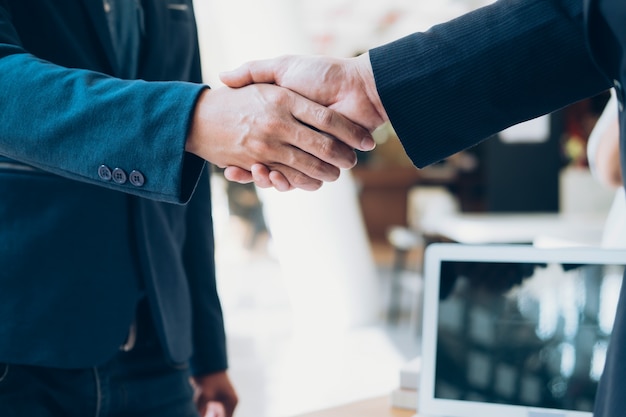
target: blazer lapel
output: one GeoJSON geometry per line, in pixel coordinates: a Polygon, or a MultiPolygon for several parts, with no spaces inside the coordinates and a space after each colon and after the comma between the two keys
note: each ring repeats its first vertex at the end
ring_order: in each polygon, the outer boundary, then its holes
{"type": "Polygon", "coordinates": [[[118,65],[107,21],[104,9],[104,4],[103,0],[82,0],[89,14],[93,24],[112,69],[114,74],[118,74],[118,65]]]}

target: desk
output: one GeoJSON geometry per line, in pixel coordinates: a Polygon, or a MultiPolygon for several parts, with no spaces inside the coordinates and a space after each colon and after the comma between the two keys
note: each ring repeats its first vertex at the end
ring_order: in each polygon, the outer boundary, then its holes
{"type": "Polygon", "coordinates": [[[379,397],[360,401],[349,404],[315,412],[304,414],[297,417],[411,417],[415,416],[415,411],[400,409],[390,407],[389,397],[379,397]]]}
{"type": "Polygon", "coordinates": [[[605,219],[605,215],[547,213],[481,213],[475,214],[460,213],[456,214],[445,215],[425,220],[421,225],[422,232],[434,240],[442,240],[468,244],[533,243],[539,246],[551,246],[576,245],[599,246],[605,219]]]}

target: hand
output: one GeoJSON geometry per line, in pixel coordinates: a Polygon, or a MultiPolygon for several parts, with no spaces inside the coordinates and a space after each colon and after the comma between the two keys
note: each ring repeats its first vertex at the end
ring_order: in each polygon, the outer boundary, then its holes
{"type": "Polygon", "coordinates": [[[192,377],[192,382],[195,392],[194,400],[200,416],[205,417],[232,417],[238,401],[237,395],[226,372],[225,371],[206,375],[192,377]]]}
{"type": "Polygon", "coordinates": [[[377,92],[369,55],[366,53],[354,58],[336,58],[321,56],[284,56],[273,59],[253,61],[244,64],[235,70],[221,73],[220,78],[226,85],[235,88],[257,83],[272,83],[289,89],[322,105],[330,108],[342,114],[354,122],[366,128],[371,132],[388,119],[377,92]]]}
{"type": "Polygon", "coordinates": [[[602,132],[598,142],[593,163],[596,175],[600,183],[615,188],[622,186],[622,173],[619,148],[620,144],[620,136],[619,119],[616,113],[608,124],[603,128],[606,129],[602,132]]]}
{"type": "Polygon", "coordinates": [[[318,189],[324,181],[335,181],[339,176],[341,168],[350,168],[356,164],[354,149],[372,149],[375,143],[369,132],[338,113],[305,98],[287,89],[267,84],[256,84],[237,89],[223,88],[203,92],[199,98],[186,146],[187,150],[220,167],[233,166],[249,172],[253,164],[260,163],[281,174],[291,186],[308,190],[318,189]]]}
{"type": "MultiPolygon", "coordinates": [[[[388,119],[377,92],[372,69],[368,53],[355,58],[340,59],[327,57],[285,56],[268,60],[253,61],[245,64],[237,69],[220,75],[221,80],[230,87],[240,87],[254,83],[273,83],[290,89],[310,99],[339,112],[356,123],[372,131],[388,119]]],[[[278,172],[272,171],[258,163],[249,171],[234,167],[228,167],[225,171],[226,178],[232,181],[243,182],[254,181],[257,186],[264,188],[274,186],[280,190],[289,189],[289,181],[278,172]]]]}

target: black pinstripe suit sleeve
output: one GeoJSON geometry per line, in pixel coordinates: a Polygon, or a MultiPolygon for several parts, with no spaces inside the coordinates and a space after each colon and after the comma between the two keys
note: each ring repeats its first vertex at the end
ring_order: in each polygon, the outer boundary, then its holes
{"type": "Polygon", "coordinates": [[[468,147],[509,126],[551,112],[571,103],[600,92],[610,87],[609,80],[602,76],[594,64],[585,41],[583,2],[579,0],[502,0],[451,21],[434,27],[423,33],[416,33],[370,51],[377,88],[389,117],[409,156],[418,167],[423,167],[468,147]]]}

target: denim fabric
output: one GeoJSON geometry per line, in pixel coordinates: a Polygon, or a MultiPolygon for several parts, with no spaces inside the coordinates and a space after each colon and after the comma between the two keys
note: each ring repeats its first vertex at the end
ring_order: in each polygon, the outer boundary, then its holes
{"type": "Polygon", "coordinates": [[[120,352],[103,366],[74,370],[6,364],[0,362],[0,416],[6,417],[199,417],[193,402],[193,390],[189,383],[190,373],[187,364],[171,364],[166,360],[152,329],[139,326],[135,347],[128,352],[120,352]]]}

